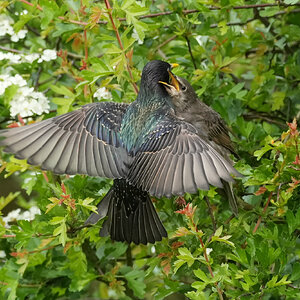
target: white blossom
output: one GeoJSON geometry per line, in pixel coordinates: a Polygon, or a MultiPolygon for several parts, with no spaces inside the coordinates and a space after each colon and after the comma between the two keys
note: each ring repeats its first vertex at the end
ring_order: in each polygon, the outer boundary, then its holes
{"type": "Polygon", "coordinates": [[[133,38],[137,41],[139,45],[143,44],[143,42],[140,38],[135,28],[133,29],[132,38],[133,38]]]}
{"type": "Polygon", "coordinates": [[[45,112],[48,113],[50,108],[48,99],[43,93],[39,92],[34,92],[35,89],[24,86],[25,87],[20,87],[14,96],[10,103],[10,113],[12,117],[13,117],[19,114],[22,117],[33,116],[31,115],[35,114],[39,115],[45,112]]]}
{"type": "Polygon", "coordinates": [[[21,39],[25,38],[26,35],[28,31],[25,29],[20,30],[17,32],[15,32],[12,26],[13,22],[13,19],[8,16],[4,14],[1,14],[0,17],[0,36],[4,36],[7,34],[11,36],[11,40],[14,42],[20,41],[18,40],[21,39]]]}
{"type": "Polygon", "coordinates": [[[16,76],[11,76],[7,74],[3,74],[1,75],[0,76],[0,95],[4,94],[6,88],[12,85],[17,85],[21,87],[26,86],[26,81],[18,74],[14,75],[16,76]]]}
{"type": "Polygon", "coordinates": [[[12,19],[8,16],[4,14],[1,14],[0,17],[0,36],[5,36],[6,34],[10,35],[14,34],[14,31],[12,26],[10,25],[13,24],[13,19],[12,19]]]}
{"type": "Polygon", "coordinates": [[[21,55],[17,54],[10,53],[6,53],[4,60],[5,59],[6,59],[10,61],[11,63],[16,64],[20,63],[21,61],[21,55]]]}
{"type": "Polygon", "coordinates": [[[6,258],[6,254],[4,250],[0,250],[0,258],[6,258]]]}
{"type": "Polygon", "coordinates": [[[32,206],[30,209],[21,213],[21,209],[19,208],[10,212],[9,212],[7,216],[2,218],[5,224],[5,227],[9,228],[10,227],[9,223],[12,222],[14,222],[18,220],[25,220],[30,221],[34,219],[36,215],[40,215],[41,213],[39,208],[35,206],[32,206]]]}
{"type": "Polygon", "coordinates": [[[201,47],[204,47],[209,39],[209,36],[201,35],[197,35],[199,36],[195,36],[197,37],[195,38],[198,43],[201,47]]]}
{"type": "Polygon", "coordinates": [[[26,55],[23,57],[25,62],[31,63],[36,60],[39,59],[40,56],[38,55],[40,54],[34,53],[26,55]]]}
{"type": "Polygon", "coordinates": [[[23,30],[19,30],[18,32],[13,34],[12,36],[11,34],[11,40],[14,42],[18,42],[20,38],[21,39],[25,38],[25,37],[28,31],[24,29],[23,30]]]}
{"type": "Polygon", "coordinates": [[[57,58],[57,55],[55,50],[47,49],[46,48],[43,52],[43,53],[38,61],[39,63],[43,61],[47,61],[54,60],[57,58]]]}
{"type": "Polygon", "coordinates": [[[211,248],[206,248],[206,252],[209,257],[210,253],[214,250],[211,248]]]}
{"type": "Polygon", "coordinates": [[[112,95],[111,94],[105,87],[102,87],[100,88],[95,92],[93,96],[99,100],[102,99],[108,99],[108,100],[112,99],[112,95]]]}
{"type": "Polygon", "coordinates": [[[44,61],[48,61],[53,60],[57,58],[56,51],[54,50],[47,49],[43,51],[42,55],[41,55],[37,53],[26,54],[20,53],[21,54],[8,53],[0,52],[0,61],[3,60],[9,60],[10,63],[15,64],[23,63],[24,62],[31,63],[36,60],[38,60],[38,63],[42,63],[44,61]]]}

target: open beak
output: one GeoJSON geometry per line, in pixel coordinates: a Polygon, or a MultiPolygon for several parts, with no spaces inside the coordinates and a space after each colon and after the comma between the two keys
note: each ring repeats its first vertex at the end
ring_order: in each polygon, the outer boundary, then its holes
{"type": "MultiPolygon", "coordinates": [[[[176,89],[174,90],[179,91],[180,89],[178,80],[176,78],[171,71],[168,71],[169,74],[171,78],[171,82],[170,84],[166,82],[160,81],[159,82],[172,89],[176,89]]],[[[174,68],[179,66],[180,65],[176,63],[172,63],[171,66],[173,68],[174,68]]]]}
{"type": "Polygon", "coordinates": [[[175,77],[172,72],[168,71],[171,78],[171,86],[172,86],[178,91],[180,90],[179,86],[179,82],[178,81],[175,77]]]}

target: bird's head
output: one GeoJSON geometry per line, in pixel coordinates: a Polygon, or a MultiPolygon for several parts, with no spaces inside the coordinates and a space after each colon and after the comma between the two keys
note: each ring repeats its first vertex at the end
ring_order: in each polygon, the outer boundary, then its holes
{"type": "Polygon", "coordinates": [[[172,102],[173,106],[174,104],[175,109],[181,109],[186,106],[187,106],[198,99],[197,95],[192,87],[189,82],[185,79],[175,75],[170,72],[169,71],[170,78],[170,82],[168,82],[160,81],[160,82],[164,87],[171,98],[172,102]]]}
{"type": "Polygon", "coordinates": [[[162,84],[159,83],[162,82],[169,82],[170,78],[171,70],[174,67],[178,65],[176,64],[170,64],[166,62],[158,60],[154,60],[149,62],[145,65],[145,66],[142,72],[141,82],[141,86],[140,91],[143,92],[150,92],[154,94],[158,94],[162,96],[168,96],[168,94],[166,90],[162,84]]]}

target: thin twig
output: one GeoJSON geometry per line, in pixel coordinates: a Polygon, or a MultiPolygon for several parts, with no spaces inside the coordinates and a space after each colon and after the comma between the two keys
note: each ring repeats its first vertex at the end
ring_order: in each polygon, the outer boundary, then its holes
{"type": "MultiPolygon", "coordinates": [[[[115,24],[111,11],[112,11],[112,7],[110,5],[109,0],[105,0],[105,3],[110,20],[114,30],[120,47],[123,52],[124,49],[119,32],[115,24]]],[[[138,88],[135,82],[134,81],[133,77],[129,63],[127,56],[126,58],[127,62],[126,65],[131,81],[131,83],[133,87],[136,94],[138,94],[138,88]]],[[[124,54],[125,56],[125,53],[124,54]]]]}
{"type": "MultiPolygon", "coordinates": [[[[230,7],[227,9],[236,9],[234,10],[241,9],[246,9],[261,8],[263,9],[267,7],[287,7],[300,6],[300,3],[290,4],[285,4],[283,3],[280,5],[272,3],[266,3],[264,4],[254,4],[250,5],[236,6],[230,7]]],[[[140,16],[138,19],[152,18],[169,15],[176,13],[176,11],[163,11],[165,12],[154,13],[140,16]]],[[[192,10],[184,10],[182,11],[184,15],[192,14],[193,13],[198,13],[202,11],[200,10],[194,9],[192,10]]],[[[220,10],[223,8],[221,7],[212,6],[207,8],[210,10],[220,10]]],[[[107,24],[107,21],[98,21],[98,24],[107,24]]],[[[119,18],[118,20],[122,22],[127,20],[125,19],[127,18],[119,18]]],[[[279,13],[281,14],[286,13],[291,13],[289,12],[283,12],[283,11],[279,13]]],[[[239,25],[237,24],[231,23],[233,24],[231,25],[239,25]]]]}
{"type": "Polygon", "coordinates": [[[211,205],[207,196],[204,196],[204,198],[208,207],[209,212],[212,222],[213,227],[213,231],[215,232],[217,228],[216,226],[216,222],[214,217],[213,212],[211,205]]]}
{"type": "Polygon", "coordinates": [[[0,46],[0,50],[2,50],[13,53],[21,54],[25,54],[25,53],[19,50],[7,48],[7,47],[0,46]]]}
{"type": "Polygon", "coordinates": [[[43,70],[41,66],[38,68],[37,74],[34,85],[34,89],[37,90],[38,90],[39,84],[39,82],[40,76],[43,70]]]}
{"type": "MultiPolygon", "coordinates": [[[[199,234],[198,236],[199,240],[202,248],[203,250],[204,257],[207,264],[207,267],[212,278],[214,278],[214,275],[210,264],[206,250],[206,246],[205,246],[201,236],[199,234]]],[[[217,290],[219,297],[220,300],[223,300],[223,293],[221,289],[219,287],[217,282],[214,283],[214,284],[217,290]]],[[[194,227],[196,232],[198,233],[199,231],[196,224],[195,223],[192,216],[192,218],[189,219],[191,220],[193,227],[194,227]]]]}
{"type": "Polygon", "coordinates": [[[185,37],[188,47],[189,53],[191,57],[192,62],[195,70],[197,69],[196,61],[195,61],[192,51],[190,43],[190,41],[187,35],[183,36],[185,37]]]}
{"type": "MultiPolygon", "coordinates": [[[[19,1],[24,3],[30,6],[34,7],[35,5],[29,2],[30,1],[23,0],[19,0],[19,1]]],[[[43,10],[41,6],[37,4],[36,7],[38,9],[41,11],[43,10]]]]}
{"type": "MultiPolygon", "coordinates": [[[[21,287],[32,288],[40,287],[44,284],[18,284],[18,287],[21,287]]],[[[8,285],[8,283],[1,281],[0,280],[0,285],[8,285]]]]}
{"type": "Polygon", "coordinates": [[[166,40],[164,42],[157,46],[155,50],[153,51],[155,52],[157,51],[164,46],[173,40],[176,39],[177,35],[175,35],[166,40]]]}
{"type": "MultiPolygon", "coordinates": [[[[273,195],[273,192],[271,192],[265,205],[263,212],[263,214],[265,214],[271,199],[273,195]]],[[[260,224],[262,220],[262,216],[260,216],[252,233],[254,234],[257,230],[260,225],[260,224]]]]}

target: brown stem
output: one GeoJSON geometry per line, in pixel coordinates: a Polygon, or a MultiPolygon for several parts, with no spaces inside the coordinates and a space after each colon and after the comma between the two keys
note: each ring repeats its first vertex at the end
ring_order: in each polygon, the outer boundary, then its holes
{"type": "MultiPolygon", "coordinates": [[[[109,0],[105,0],[105,4],[108,11],[109,18],[113,27],[113,29],[115,32],[119,45],[121,49],[121,50],[125,50],[124,49],[119,32],[117,27],[116,26],[112,16],[111,10],[112,12],[112,8],[110,5],[109,0]]],[[[133,79],[133,77],[128,60],[126,57],[127,62],[126,66],[130,77],[131,79],[131,83],[133,87],[136,94],[138,94],[138,88],[136,84],[133,79]]]]}
{"type": "Polygon", "coordinates": [[[207,196],[204,196],[204,198],[208,207],[209,213],[212,221],[213,229],[214,233],[216,230],[216,222],[214,217],[213,212],[211,205],[207,196]]]}
{"type": "MultiPolygon", "coordinates": [[[[35,5],[25,0],[19,0],[19,1],[24,3],[30,6],[34,7],[35,5]]],[[[43,10],[41,6],[37,4],[36,8],[40,10],[41,12],[43,10]]]]}
{"type": "Polygon", "coordinates": [[[173,40],[176,39],[177,35],[175,35],[166,40],[158,46],[157,47],[154,52],[158,51],[158,50],[173,40]]]}
{"type": "MultiPolygon", "coordinates": [[[[44,284],[18,284],[18,287],[21,287],[32,288],[40,287],[44,284]]],[[[1,281],[0,280],[0,285],[8,285],[8,283],[1,281]]]]}
{"type": "MultiPolygon", "coordinates": [[[[271,199],[273,194],[273,192],[271,192],[265,205],[263,212],[263,214],[265,214],[271,199]]],[[[260,216],[252,233],[254,234],[257,230],[260,225],[262,218],[262,216],[260,216]]]]}
{"type": "Polygon", "coordinates": [[[80,25],[87,26],[88,24],[89,23],[85,22],[75,20],[71,20],[66,18],[62,16],[59,16],[58,19],[71,23],[80,25]]]}
{"type": "MultiPolygon", "coordinates": [[[[212,278],[214,278],[214,275],[208,258],[205,245],[204,244],[201,236],[198,235],[199,240],[202,248],[203,250],[204,257],[206,261],[209,272],[212,278]]],[[[219,297],[220,300],[223,300],[223,294],[222,290],[218,287],[218,283],[216,281],[214,284],[217,290],[219,297]]],[[[195,223],[194,222],[193,218],[191,218],[191,222],[192,222],[194,229],[195,227],[196,232],[199,232],[197,227],[195,223]]]]}

